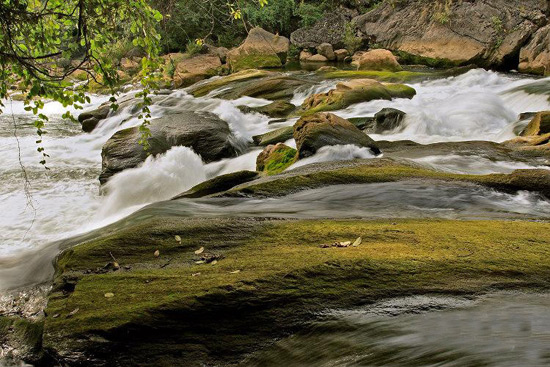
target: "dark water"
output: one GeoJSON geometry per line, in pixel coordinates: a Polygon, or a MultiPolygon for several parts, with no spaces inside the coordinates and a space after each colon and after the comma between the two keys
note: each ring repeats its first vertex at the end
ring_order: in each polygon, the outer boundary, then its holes
{"type": "Polygon", "coordinates": [[[354,366],[431,367],[441,366],[450,367],[550,367],[550,296],[537,294],[513,294],[509,293],[489,296],[477,301],[440,297],[412,297],[384,302],[373,307],[360,310],[334,312],[323,321],[315,323],[302,332],[277,342],[272,346],[249,357],[244,366],[327,367],[350,367],[354,366]]]}

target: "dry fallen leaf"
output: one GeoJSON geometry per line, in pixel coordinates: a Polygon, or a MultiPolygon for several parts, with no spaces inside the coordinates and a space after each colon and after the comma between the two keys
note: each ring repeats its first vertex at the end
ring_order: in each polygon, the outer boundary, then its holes
{"type": "Polygon", "coordinates": [[[218,261],[216,260],[214,260],[210,263],[213,265],[217,264],[218,261]]]}
{"type": "Polygon", "coordinates": [[[195,261],[195,264],[203,264],[206,262],[204,261],[200,260],[202,261],[195,261]]]}
{"type": "Polygon", "coordinates": [[[362,242],[362,238],[360,237],[358,237],[352,245],[354,247],[358,247],[362,242]]]}
{"type": "Polygon", "coordinates": [[[202,247],[200,248],[194,252],[194,253],[198,255],[199,254],[203,253],[204,251],[204,247],[202,247]]]}
{"type": "Polygon", "coordinates": [[[235,274],[240,273],[241,270],[237,270],[230,272],[230,274],[235,274]]]}
{"type": "Polygon", "coordinates": [[[160,255],[160,251],[158,250],[157,250],[154,252],[154,256],[157,257],[161,256],[160,255]]]}
{"type": "Polygon", "coordinates": [[[199,276],[201,273],[199,272],[197,273],[193,273],[192,276],[193,277],[199,276]]]}
{"type": "Polygon", "coordinates": [[[107,298],[112,298],[114,297],[114,293],[110,292],[106,293],[105,293],[104,297],[107,298]]]}
{"type": "Polygon", "coordinates": [[[176,235],[175,238],[176,241],[181,244],[181,240],[182,241],[180,236],[178,235],[176,235]]]}
{"type": "Polygon", "coordinates": [[[67,317],[70,317],[76,314],[79,310],[79,308],[76,308],[68,314],[67,317]]]}

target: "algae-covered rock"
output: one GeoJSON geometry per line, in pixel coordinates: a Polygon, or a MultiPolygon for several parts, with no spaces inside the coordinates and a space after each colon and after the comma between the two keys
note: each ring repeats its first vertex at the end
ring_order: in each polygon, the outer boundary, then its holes
{"type": "Polygon", "coordinates": [[[392,71],[395,72],[404,70],[398,62],[395,56],[390,51],[383,49],[375,49],[365,52],[361,52],[354,55],[353,58],[352,65],[356,66],[358,70],[392,71]]]}
{"type": "MultiPolygon", "coordinates": [[[[185,218],[160,207],[155,211],[145,210],[128,222],[61,254],[56,261],[57,270],[54,288],[49,298],[44,331],[44,348],[57,364],[71,366],[156,366],[239,365],[245,356],[277,338],[299,331],[307,321],[314,320],[326,309],[349,309],[385,298],[430,293],[454,295],[474,294],[502,287],[548,287],[550,275],[547,245],[550,241],[550,224],[541,222],[503,221],[389,220],[293,220],[209,218],[185,218]],[[224,257],[215,264],[196,264],[194,251],[202,247],[208,253],[224,257]],[[101,274],[90,271],[110,261],[109,252],[121,261],[122,270],[101,274]],[[364,240],[360,247],[321,249],[320,244],[339,241],[352,241],[358,237],[364,240]],[[69,278],[75,283],[72,291],[63,291],[62,283],[69,278]],[[154,257],[152,249],[159,249],[160,257],[154,257]],[[75,309],[80,310],[73,317],[66,317],[75,309]],[[114,298],[104,298],[106,293],[114,293],[114,298]]],[[[173,208],[174,201],[162,204],[173,208]]]]}
{"type": "Polygon", "coordinates": [[[262,70],[249,69],[234,73],[230,75],[224,76],[217,79],[208,81],[205,83],[200,84],[191,86],[187,91],[195,97],[201,97],[206,95],[212,91],[225,86],[229,84],[254,79],[265,77],[270,75],[270,72],[262,70]]]}
{"type": "Polygon", "coordinates": [[[264,106],[258,107],[239,106],[240,110],[246,113],[255,112],[266,115],[273,118],[282,118],[286,117],[293,112],[297,108],[291,103],[283,100],[279,100],[264,106]]]}
{"type": "Polygon", "coordinates": [[[510,147],[514,147],[521,150],[546,151],[550,151],[550,111],[544,111],[535,114],[529,123],[517,138],[504,142],[504,144],[510,147]]]}
{"type": "Polygon", "coordinates": [[[207,112],[198,112],[183,111],[167,115],[151,121],[150,128],[152,135],[149,139],[149,149],[147,153],[139,142],[141,135],[139,127],[128,128],[117,132],[104,144],[102,151],[102,171],[99,179],[103,185],[111,176],[126,169],[136,167],[147,158],[148,154],[155,155],[163,153],[175,146],[186,146],[192,148],[206,162],[210,162],[225,158],[236,156],[237,152],[232,143],[234,137],[227,123],[215,115],[207,112]]]}
{"type": "Polygon", "coordinates": [[[544,135],[550,133],[550,111],[545,111],[541,112],[538,112],[532,119],[526,128],[522,131],[521,136],[537,136],[544,135]]]}
{"type": "Polygon", "coordinates": [[[258,27],[251,29],[246,39],[242,45],[237,48],[230,50],[227,54],[227,61],[230,67],[233,71],[237,71],[246,69],[269,68],[273,68],[280,67],[285,64],[290,44],[288,38],[281,36],[272,34],[258,27]]]}
{"type": "Polygon", "coordinates": [[[417,92],[413,88],[406,85],[400,84],[381,83],[371,79],[357,79],[345,82],[338,83],[335,89],[333,89],[326,93],[316,94],[307,98],[303,103],[298,113],[301,115],[309,115],[317,112],[338,110],[343,109],[355,103],[366,102],[377,99],[390,100],[393,98],[413,98],[417,92]]]}
{"type": "Polygon", "coordinates": [[[185,192],[173,198],[173,200],[185,198],[199,198],[229,190],[235,186],[251,181],[259,177],[258,172],[252,171],[240,171],[218,176],[197,185],[185,192]]]}
{"type": "Polygon", "coordinates": [[[220,93],[218,97],[229,99],[235,99],[244,96],[246,96],[271,100],[288,100],[292,98],[297,88],[314,84],[310,81],[289,76],[278,75],[271,77],[265,78],[258,80],[253,80],[245,83],[225,92],[220,93]]]}
{"type": "Polygon", "coordinates": [[[350,122],[331,113],[316,113],[316,114],[299,119],[294,126],[294,137],[300,158],[305,158],[316,153],[317,150],[324,146],[341,145],[353,144],[362,147],[370,148],[374,154],[380,154],[380,151],[375,142],[350,122]]]}
{"type": "Polygon", "coordinates": [[[22,365],[22,362],[33,363],[40,363],[43,357],[42,352],[42,339],[44,319],[28,319],[15,316],[4,316],[0,315],[0,361],[13,362],[13,365],[22,365]]]}
{"type": "Polygon", "coordinates": [[[287,141],[293,137],[294,128],[291,126],[287,126],[289,127],[284,127],[259,135],[253,137],[254,144],[261,146],[265,146],[278,143],[287,141]]]}
{"type": "Polygon", "coordinates": [[[261,172],[265,172],[269,175],[273,175],[282,172],[296,161],[297,157],[297,150],[282,143],[277,143],[279,144],[267,146],[257,157],[256,166],[257,171],[261,172]]]}

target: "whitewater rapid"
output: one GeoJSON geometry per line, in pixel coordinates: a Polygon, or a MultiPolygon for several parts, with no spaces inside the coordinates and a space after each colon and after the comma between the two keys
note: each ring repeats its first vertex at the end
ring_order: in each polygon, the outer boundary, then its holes
{"type": "MultiPolygon", "coordinates": [[[[243,154],[238,157],[207,164],[190,148],[176,147],[157,157],[150,157],[140,166],[115,175],[107,185],[106,195],[101,197],[97,178],[101,169],[101,147],[116,131],[140,124],[135,112],[128,107],[102,121],[92,134],[83,133],[78,125],[59,118],[64,111],[58,103],[46,103],[45,112],[50,118],[44,142],[50,170],[45,170],[39,163],[40,157],[36,151],[36,136],[31,117],[23,108],[22,102],[6,101],[6,110],[0,117],[0,218],[0,289],[2,289],[2,271],[20,265],[29,251],[36,251],[49,243],[102,227],[128,215],[150,203],[168,199],[207,179],[239,170],[254,170],[256,158],[261,148],[249,148],[252,136],[295,123],[296,119],[270,125],[269,117],[254,113],[245,114],[237,107],[243,105],[254,107],[269,104],[267,100],[245,97],[232,101],[217,99],[215,91],[204,98],[194,98],[183,90],[179,90],[160,98],[152,109],[153,117],[158,117],[175,108],[212,112],[227,121],[243,154]],[[21,165],[27,174],[30,186],[26,192],[21,165]]],[[[503,141],[514,137],[514,127],[520,113],[550,109],[549,95],[530,94],[517,89],[536,81],[519,75],[507,75],[478,69],[459,76],[410,84],[417,90],[417,96],[410,100],[378,101],[357,104],[335,113],[343,117],[371,116],[386,106],[407,112],[404,131],[382,135],[370,135],[376,140],[411,140],[422,143],[473,140],[503,141]]],[[[483,162],[474,158],[460,165],[451,157],[427,157],[423,163],[448,171],[470,173],[510,172],[516,168],[534,168],[514,163],[483,162]]],[[[294,165],[291,169],[314,162],[354,159],[375,159],[368,150],[352,146],[325,147],[316,155],[294,165]]],[[[321,82],[310,88],[298,88],[292,102],[299,103],[312,94],[328,90],[336,84],[338,80],[321,82]]],[[[95,96],[86,108],[94,108],[108,98],[95,96]]]]}

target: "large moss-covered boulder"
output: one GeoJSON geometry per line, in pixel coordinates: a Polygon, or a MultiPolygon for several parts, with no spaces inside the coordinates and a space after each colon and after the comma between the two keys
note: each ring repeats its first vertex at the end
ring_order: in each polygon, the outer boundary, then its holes
{"type": "Polygon", "coordinates": [[[392,71],[393,72],[402,71],[403,69],[392,52],[384,49],[375,49],[366,52],[362,52],[356,53],[353,57],[352,65],[356,66],[358,70],[392,71]]]}
{"type": "Polygon", "coordinates": [[[543,75],[550,75],[550,25],[547,25],[536,32],[528,44],[522,48],[520,54],[519,71],[524,72],[543,75]]]}
{"type": "Polygon", "coordinates": [[[277,143],[279,144],[267,146],[257,157],[256,166],[257,171],[261,172],[265,172],[269,175],[277,174],[283,171],[295,162],[297,158],[297,150],[282,143],[277,143]]]}
{"type": "Polygon", "coordinates": [[[302,115],[309,115],[317,112],[326,111],[333,111],[345,108],[356,103],[365,102],[378,99],[389,100],[396,98],[411,98],[415,96],[416,92],[414,88],[401,84],[381,83],[372,79],[358,79],[345,82],[338,83],[335,89],[329,91],[329,92],[312,95],[305,100],[298,113],[302,115]]]}
{"type": "Polygon", "coordinates": [[[227,54],[227,61],[232,71],[237,71],[245,69],[268,68],[273,68],[280,67],[285,64],[290,44],[288,38],[281,36],[272,34],[259,27],[255,27],[249,32],[248,36],[242,45],[237,48],[230,50],[227,54]]]}
{"type": "Polygon", "coordinates": [[[299,119],[294,126],[294,137],[300,158],[305,158],[316,153],[317,150],[325,146],[352,144],[361,147],[370,148],[374,154],[380,154],[380,150],[372,139],[350,122],[331,113],[316,113],[316,114],[299,119]]]}
{"type": "Polygon", "coordinates": [[[141,134],[138,127],[129,128],[116,132],[104,145],[102,151],[102,171],[99,179],[103,185],[111,176],[126,169],[135,167],[144,162],[149,153],[155,155],[163,153],[175,146],[186,146],[192,148],[206,162],[210,162],[225,158],[236,156],[237,152],[232,143],[234,137],[227,123],[212,113],[182,111],[177,113],[167,115],[151,121],[150,128],[152,135],[149,139],[149,149],[147,153],[143,146],[139,144],[141,134]]]}

